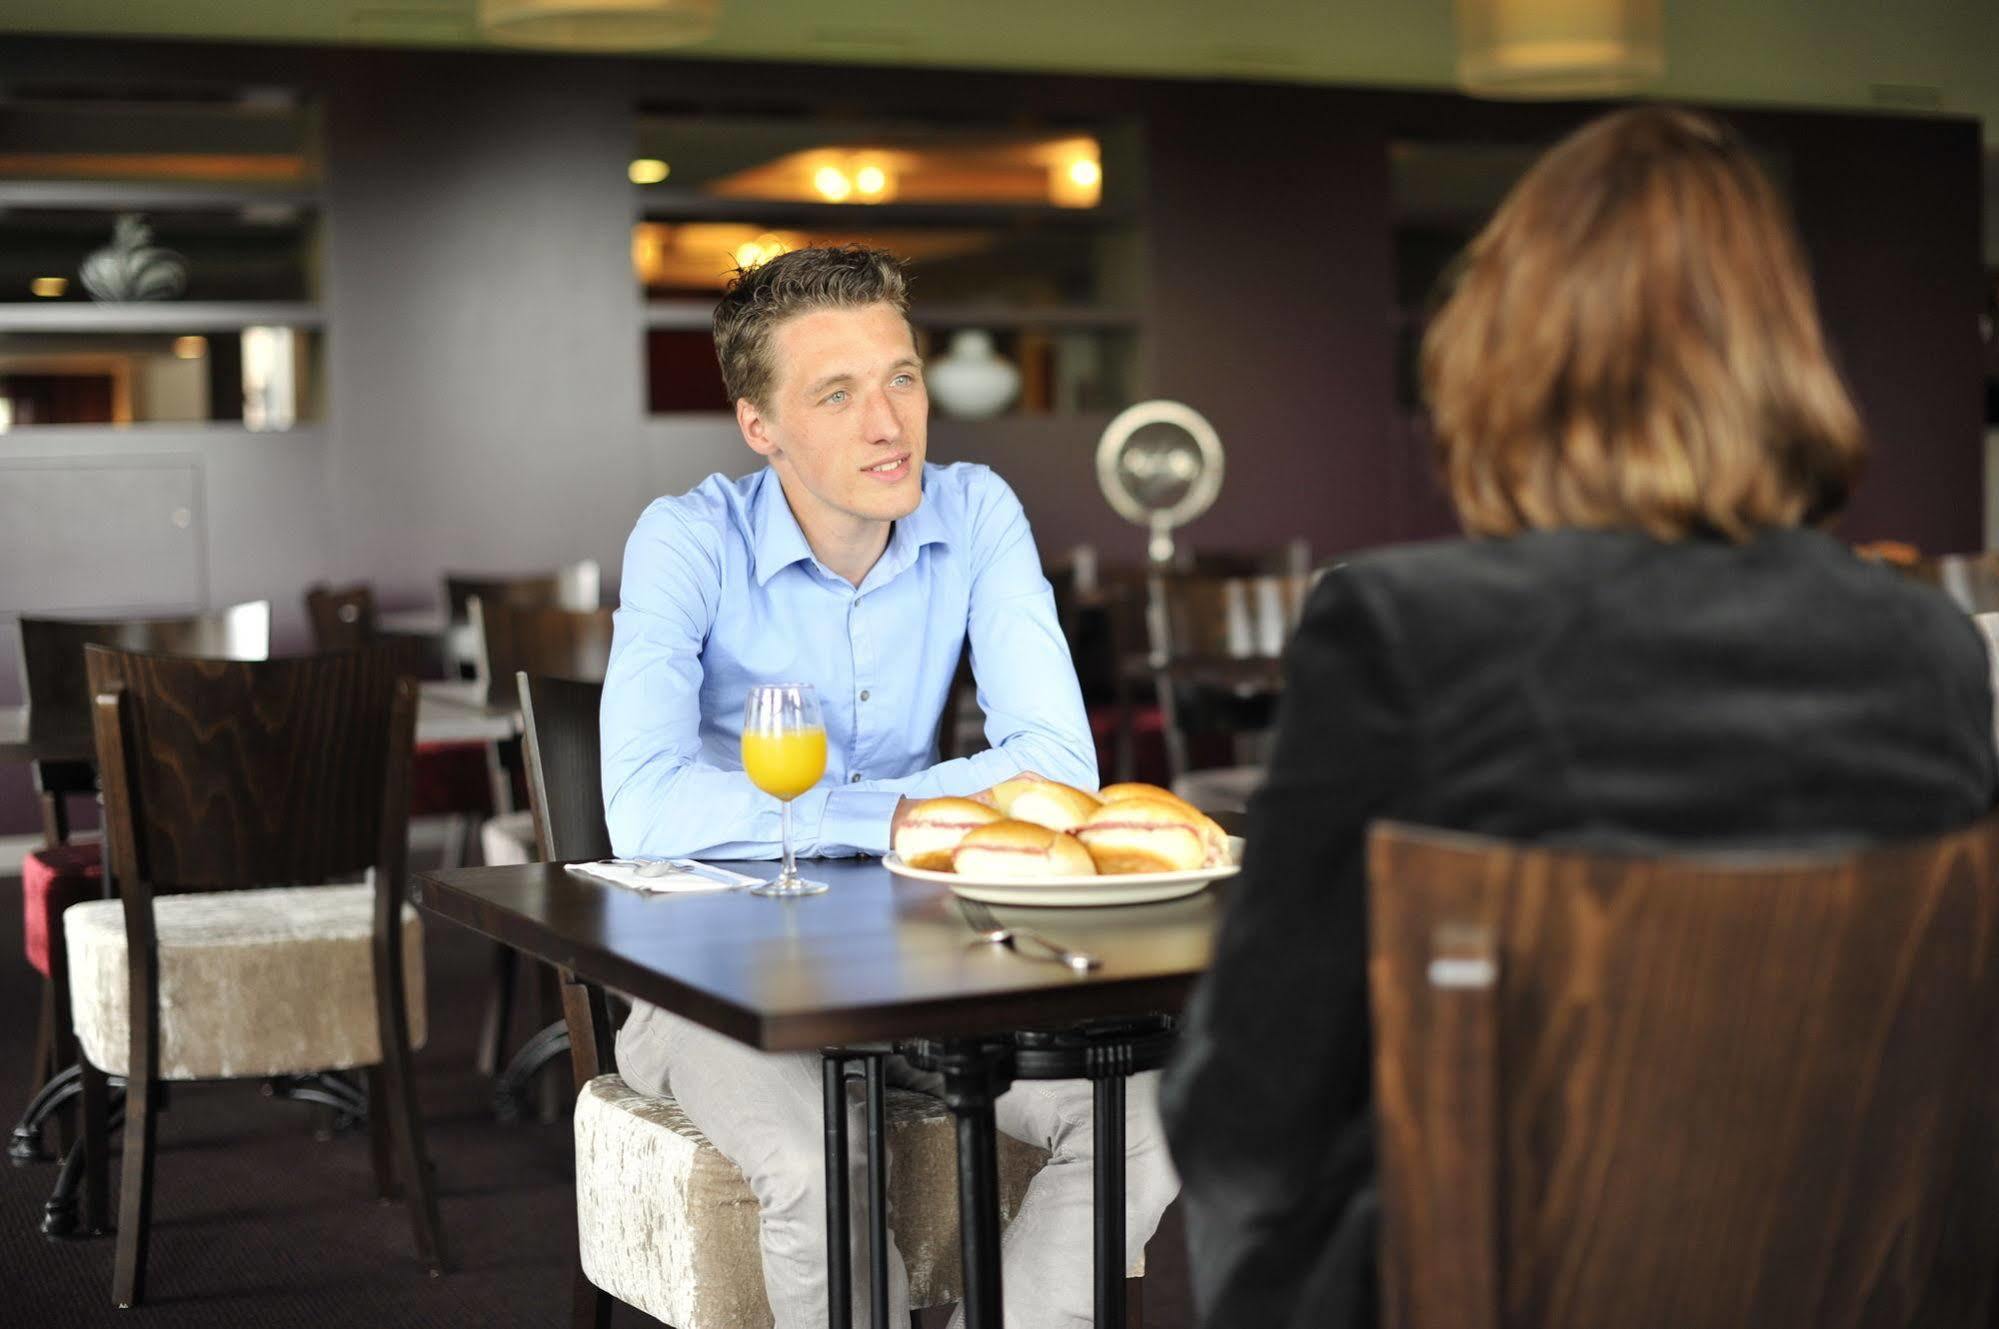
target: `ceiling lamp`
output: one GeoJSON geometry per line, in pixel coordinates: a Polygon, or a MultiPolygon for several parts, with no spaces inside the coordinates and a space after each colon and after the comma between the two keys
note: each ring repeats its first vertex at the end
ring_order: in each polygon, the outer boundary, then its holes
{"type": "Polygon", "coordinates": [[[711,36],[715,28],[721,0],[479,0],[478,13],[481,32],[491,40],[505,44],[566,50],[604,52],[654,50],[691,44],[711,36]]]}
{"type": "Polygon", "coordinates": [[[1472,95],[1507,98],[1551,98],[1595,96],[1628,92],[1662,77],[1665,65],[1661,13],[1663,0],[1455,0],[1459,52],[1457,76],[1462,87],[1472,95]]]}

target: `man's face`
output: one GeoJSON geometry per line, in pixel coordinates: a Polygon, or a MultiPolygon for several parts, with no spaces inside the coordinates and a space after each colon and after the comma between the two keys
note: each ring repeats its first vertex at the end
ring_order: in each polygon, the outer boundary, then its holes
{"type": "Polygon", "coordinates": [[[776,370],[767,409],[744,400],[738,403],[739,423],[749,447],[770,459],[807,534],[852,531],[858,523],[890,522],[912,513],[921,500],[921,469],[925,456],[928,401],[920,364],[906,319],[889,304],[852,309],[822,309],[792,317],[776,327],[770,340],[776,370]]]}

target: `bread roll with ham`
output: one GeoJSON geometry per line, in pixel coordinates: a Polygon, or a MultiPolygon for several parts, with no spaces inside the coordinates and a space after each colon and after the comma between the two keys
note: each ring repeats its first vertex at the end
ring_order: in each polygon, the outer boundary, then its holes
{"type": "MultiPolygon", "coordinates": [[[[1133,798],[1105,804],[1075,832],[1102,874],[1187,871],[1209,865],[1213,822],[1181,800],[1133,798]]],[[[1222,850],[1226,856],[1226,837],[1222,838],[1222,850]]]]}
{"type": "Polygon", "coordinates": [[[1228,833],[1209,816],[1182,798],[1159,786],[1137,782],[1128,782],[1105,787],[1098,795],[1105,805],[1134,801],[1165,802],[1183,809],[1196,826],[1204,843],[1204,859],[1198,866],[1226,866],[1232,862],[1228,833]]]}
{"type": "Polygon", "coordinates": [[[1083,790],[1061,783],[1036,777],[1017,777],[992,787],[991,794],[997,806],[1008,818],[1033,823],[1058,831],[1071,832],[1100,806],[1100,798],[1083,790]]]}
{"type": "Polygon", "coordinates": [[[1096,875],[1092,856],[1074,836],[1024,821],[1002,820],[966,832],[953,857],[953,866],[958,875],[983,879],[1024,879],[1096,875]]]}
{"type": "Polygon", "coordinates": [[[904,863],[913,868],[937,871],[951,871],[954,851],[970,831],[1002,821],[1002,814],[984,804],[963,798],[939,797],[920,801],[910,806],[893,835],[893,850],[904,863]]]}

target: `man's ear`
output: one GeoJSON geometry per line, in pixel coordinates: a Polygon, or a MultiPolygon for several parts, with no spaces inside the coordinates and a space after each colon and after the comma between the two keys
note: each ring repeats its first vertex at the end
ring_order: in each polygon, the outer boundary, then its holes
{"type": "Polygon", "coordinates": [[[749,398],[738,398],[736,405],[736,415],[740,431],[748,447],[758,454],[767,458],[778,454],[778,444],[771,432],[769,419],[749,398]]]}

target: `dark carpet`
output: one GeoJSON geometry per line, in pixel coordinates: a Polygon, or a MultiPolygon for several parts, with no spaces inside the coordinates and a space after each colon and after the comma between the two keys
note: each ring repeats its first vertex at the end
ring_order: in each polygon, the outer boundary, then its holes
{"type": "MultiPolygon", "coordinates": [[[[261,1097],[254,1083],[176,1086],[160,1121],[147,1301],[140,1309],[118,1312],[110,1302],[113,1238],[51,1244],[38,1230],[55,1166],[0,1167],[0,1325],[55,1327],[146,1324],[175,1329],[350,1327],[420,1329],[436,1326],[555,1326],[568,1324],[574,1218],[568,1121],[501,1126],[490,1111],[490,1081],[471,1069],[487,976],[487,944],[448,924],[426,919],[430,1043],[417,1057],[418,1077],[450,1261],[449,1273],[434,1280],[418,1265],[406,1209],[374,1200],[365,1129],[319,1139],[323,1110],[261,1097]]],[[[40,979],[21,957],[18,878],[0,879],[0,1130],[10,1129],[26,1099],[40,979]]],[[[1180,1329],[1190,1322],[1177,1208],[1151,1244],[1144,1295],[1146,1325],[1180,1329]]],[[[658,1323],[621,1305],[614,1326],[658,1323]]]]}

